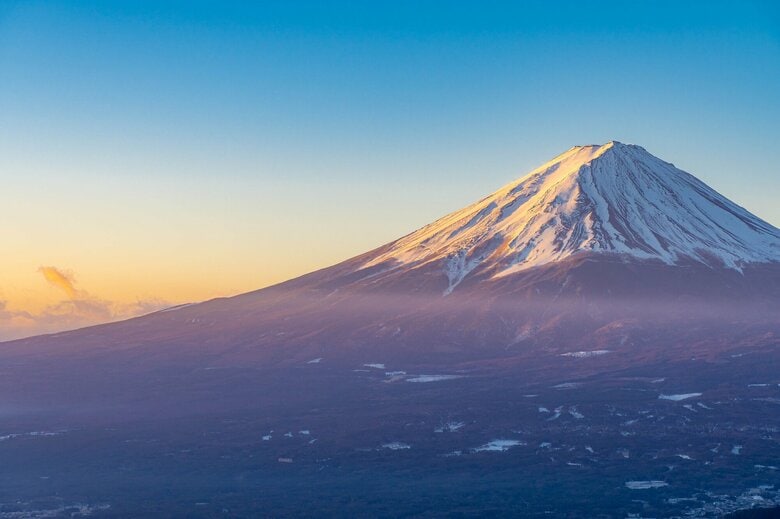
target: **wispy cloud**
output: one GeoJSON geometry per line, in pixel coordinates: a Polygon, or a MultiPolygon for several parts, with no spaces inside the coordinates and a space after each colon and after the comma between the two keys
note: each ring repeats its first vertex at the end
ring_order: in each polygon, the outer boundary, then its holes
{"type": "Polygon", "coordinates": [[[53,266],[41,266],[38,270],[50,284],[59,288],[64,291],[69,298],[74,299],[78,296],[74,283],[75,281],[72,273],[63,271],[53,266]]]}
{"type": "Polygon", "coordinates": [[[50,333],[135,317],[171,306],[170,302],[160,299],[142,299],[129,303],[121,303],[96,297],[85,291],[77,288],[75,276],[72,272],[52,266],[43,266],[38,269],[47,283],[61,290],[67,298],[47,306],[37,313],[27,311],[10,309],[8,301],[0,300],[0,341],[45,333],[50,333]]]}

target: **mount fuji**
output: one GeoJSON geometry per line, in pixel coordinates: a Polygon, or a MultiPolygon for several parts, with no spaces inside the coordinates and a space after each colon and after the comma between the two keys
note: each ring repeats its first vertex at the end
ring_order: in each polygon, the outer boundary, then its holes
{"type": "Polygon", "coordinates": [[[529,516],[711,516],[764,503],[780,503],[780,412],[780,230],[740,207],[689,174],[635,146],[612,141],[603,145],[576,146],[477,202],[386,245],[333,266],[255,292],[172,308],[126,321],[0,344],[0,457],[0,511],[5,498],[23,495],[32,508],[57,495],[82,503],[81,479],[102,482],[89,497],[117,515],[250,515],[261,507],[285,515],[342,513],[348,501],[358,515],[431,515],[431,509],[465,515],[484,510],[529,516]],[[163,487],[147,484],[149,477],[172,482],[163,487]]]}
{"type": "Polygon", "coordinates": [[[439,272],[443,295],[449,294],[467,279],[489,282],[525,273],[535,268],[589,255],[605,262],[643,262],[671,266],[698,266],[742,272],[743,268],[758,265],[777,265],[780,260],[780,231],[722,196],[694,177],[655,157],[640,147],[612,141],[604,145],[576,146],[472,205],[450,214],[398,240],[354,260],[321,272],[319,276],[334,274],[351,283],[371,278],[371,285],[381,285],[382,278],[398,282],[405,276],[416,276],[424,270],[434,277],[439,272]]]}
{"type": "Polygon", "coordinates": [[[731,202],[692,176],[653,156],[640,147],[612,141],[602,146],[577,146],[476,203],[444,217],[396,242],[366,265],[389,264],[391,268],[409,269],[444,259],[449,282],[448,293],[471,272],[477,270],[499,277],[587,252],[657,260],[669,265],[694,262],[737,269],[748,263],[777,262],[780,257],[780,231],[731,202]]]}

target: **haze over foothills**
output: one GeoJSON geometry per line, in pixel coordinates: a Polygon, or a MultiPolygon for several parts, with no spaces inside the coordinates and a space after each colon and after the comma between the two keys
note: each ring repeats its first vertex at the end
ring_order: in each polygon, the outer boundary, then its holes
{"type": "Polygon", "coordinates": [[[337,262],[393,240],[512,181],[571,146],[611,142],[637,143],[700,179],[771,224],[780,227],[780,171],[775,160],[780,132],[780,10],[774,2],[600,3],[598,8],[573,2],[418,3],[264,2],[260,5],[189,2],[10,2],[0,4],[0,243],[0,340],[115,320],[178,304],[257,289],[337,262]]]}

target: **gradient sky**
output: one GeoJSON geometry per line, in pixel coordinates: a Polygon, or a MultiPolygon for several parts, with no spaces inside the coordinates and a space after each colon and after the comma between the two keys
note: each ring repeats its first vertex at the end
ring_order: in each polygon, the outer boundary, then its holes
{"type": "Polygon", "coordinates": [[[248,291],[345,259],[391,240],[479,198],[574,145],[617,140],[634,143],[692,173],[769,222],[780,227],[780,168],[776,159],[780,144],[780,5],[776,1],[690,2],[463,2],[441,1],[333,2],[103,1],[87,2],[0,2],[0,339],[126,316],[159,306],[248,291]]]}

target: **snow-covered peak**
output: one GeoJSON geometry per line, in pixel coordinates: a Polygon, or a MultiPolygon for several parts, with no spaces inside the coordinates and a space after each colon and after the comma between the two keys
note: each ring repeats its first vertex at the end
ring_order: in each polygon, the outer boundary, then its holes
{"type": "Polygon", "coordinates": [[[780,231],[727,199],[691,175],[652,155],[641,147],[612,141],[602,145],[576,146],[478,202],[444,217],[395,242],[380,255],[371,259],[364,266],[390,264],[391,268],[419,266],[441,260],[450,281],[449,292],[477,267],[489,269],[492,276],[502,276],[569,257],[582,252],[625,255],[639,259],[656,259],[668,264],[692,261],[738,269],[746,264],[780,261],[780,231]]]}

